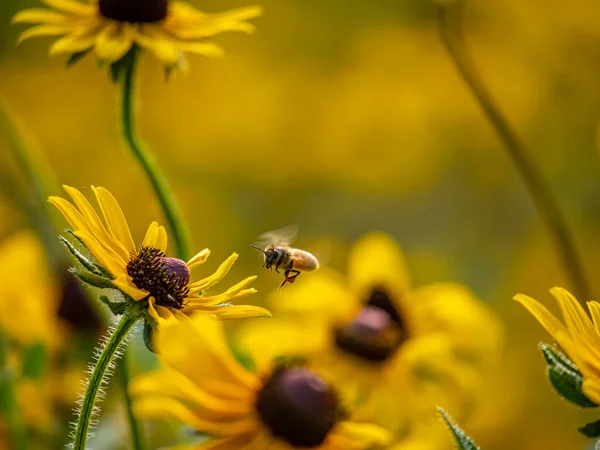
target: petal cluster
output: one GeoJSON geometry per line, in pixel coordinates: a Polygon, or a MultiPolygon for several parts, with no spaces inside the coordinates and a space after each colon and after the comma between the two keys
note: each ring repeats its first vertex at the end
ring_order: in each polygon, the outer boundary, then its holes
{"type": "Polygon", "coordinates": [[[515,295],[515,300],[522,304],[539,322],[573,361],[584,377],[583,390],[587,397],[595,403],[600,405],[600,303],[593,301],[586,302],[592,319],[573,295],[562,287],[554,287],[550,291],[560,307],[565,323],[560,322],[546,307],[536,300],[524,294],[515,295]]]}
{"type": "Polygon", "coordinates": [[[237,9],[215,14],[209,14],[197,10],[187,3],[175,1],[168,2],[167,17],[157,22],[139,22],[121,21],[103,16],[99,4],[102,0],[86,3],[76,0],[41,0],[51,8],[34,8],[21,11],[13,19],[13,23],[26,23],[35,25],[21,33],[19,42],[33,37],[44,36],[60,36],[50,47],[50,55],[71,55],[94,50],[98,59],[111,63],[120,59],[135,45],[151,52],[167,66],[184,69],[188,66],[183,55],[187,53],[203,55],[209,57],[218,57],[222,55],[222,48],[207,40],[215,35],[228,31],[239,31],[250,33],[254,32],[254,26],[246,21],[261,14],[261,8],[256,6],[237,9]]]}
{"type": "MultiPolygon", "coordinates": [[[[172,319],[166,322],[157,335],[155,344],[161,355],[161,368],[157,371],[142,375],[133,381],[130,390],[135,399],[134,410],[143,417],[173,418],[215,438],[201,448],[207,449],[234,450],[250,448],[257,450],[269,449],[288,450],[296,448],[281,438],[274,436],[257,411],[256,402],[257,396],[269,374],[261,373],[262,377],[243,368],[231,354],[220,324],[198,314],[191,319],[174,310],[172,319]]],[[[321,445],[311,448],[333,450],[352,449],[361,450],[388,443],[389,437],[386,432],[375,426],[343,420],[335,425],[321,445]]]]}
{"type": "MultiPolygon", "coordinates": [[[[80,241],[96,260],[100,268],[105,271],[113,286],[136,301],[147,299],[149,303],[149,314],[156,319],[168,314],[168,308],[160,304],[159,299],[151,289],[144,289],[139,286],[152,286],[154,279],[142,284],[133,278],[130,272],[131,264],[143,248],[155,249],[157,254],[162,254],[165,265],[172,266],[173,258],[166,258],[166,253],[168,240],[165,228],[154,222],[150,224],[140,247],[136,246],[123,213],[117,201],[109,191],[101,187],[92,187],[103,219],[79,190],[68,186],[63,186],[71,198],[71,202],[60,197],[50,197],[49,201],[59,210],[71,226],[73,235],[80,241]]],[[[212,275],[187,283],[185,291],[187,293],[179,309],[185,312],[202,311],[221,319],[270,316],[269,312],[263,308],[246,305],[232,305],[228,303],[256,292],[250,285],[257,276],[248,277],[221,293],[213,295],[204,295],[205,291],[211,289],[225,277],[239,256],[234,253],[226,259],[212,275]]],[[[181,260],[181,265],[194,275],[198,267],[205,263],[211,252],[205,248],[185,263],[181,260]]]]}
{"type": "MultiPolygon", "coordinates": [[[[337,384],[349,403],[363,403],[365,417],[376,420],[390,429],[419,438],[431,445],[435,434],[430,418],[435,405],[442,404],[459,417],[463,417],[479,397],[483,379],[495,363],[501,347],[501,328],[496,316],[466,288],[456,283],[441,283],[411,290],[406,260],[394,240],[382,233],[372,233],[357,241],[350,253],[346,277],[325,268],[272,300],[275,319],[258,327],[251,323],[243,324],[236,342],[242,350],[251,353],[260,365],[268,365],[264,351],[269,354],[304,356],[313,368],[337,384]]],[[[445,431],[440,427],[441,442],[445,439],[445,431]]]]}

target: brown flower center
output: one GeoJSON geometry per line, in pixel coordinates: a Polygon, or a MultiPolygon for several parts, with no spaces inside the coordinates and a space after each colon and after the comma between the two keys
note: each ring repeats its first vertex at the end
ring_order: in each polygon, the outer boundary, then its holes
{"type": "Polygon", "coordinates": [[[334,328],[334,339],[338,348],[364,360],[371,362],[383,362],[391,357],[406,338],[406,329],[402,318],[386,291],[381,289],[374,289],[365,305],[349,324],[334,328]]]}
{"type": "Polygon", "coordinates": [[[137,288],[147,291],[155,300],[156,304],[169,308],[182,309],[184,300],[189,293],[188,284],[190,280],[190,272],[185,262],[179,259],[166,257],[165,253],[155,247],[142,246],[138,251],[133,253],[127,265],[127,272],[137,288]]]}
{"type": "Polygon", "coordinates": [[[273,435],[284,440],[292,447],[314,448],[321,445],[341,415],[341,411],[337,397],[330,387],[316,374],[306,368],[291,368],[279,367],[273,373],[258,393],[256,405],[256,409],[263,422],[270,430],[273,435]]]}
{"type": "Polygon", "coordinates": [[[99,10],[101,15],[107,18],[122,22],[139,23],[148,23],[160,21],[167,17],[168,7],[168,0],[99,0],[99,10]]]}

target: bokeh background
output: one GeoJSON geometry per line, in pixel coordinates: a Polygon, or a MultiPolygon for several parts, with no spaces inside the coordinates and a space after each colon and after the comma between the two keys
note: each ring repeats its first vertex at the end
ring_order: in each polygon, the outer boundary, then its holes
{"type": "MultiPolygon", "coordinates": [[[[166,81],[160,63],[145,56],[140,79],[139,132],[150,143],[180,200],[193,235],[194,248],[211,247],[214,265],[235,250],[242,254],[230,277],[234,280],[257,272],[259,293],[251,300],[262,304],[280,282],[279,277],[262,271],[260,256],[248,246],[259,233],[294,223],[300,227],[299,246],[329,242],[331,266],[344,271],[348,245],[374,228],[392,234],[407,253],[415,285],[450,280],[465,283],[500,315],[506,330],[505,354],[497,374],[490,378],[486,404],[465,428],[483,449],[575,449],[589,444],[574,428],[598,418],[557,398],[545,378],[543,358],[535,345],[548,338],[532,317],[510,298],[521,291],[552,304],[547,288],[567,284],[548,236],[502,146],[455,71],[438,38],[435,10],[430,1],[263,0],[264,16],[255,21],[259,31],[253,37],[228,33],[215,39],[227,50],[223,61],[193,58],[191,74],[166,81]]],[[[595,296],[600,290],[595,274],[600,267],[600,166],[597,137],[600,108],[600,4],[594,0],[471,1],[467,5],[465,33],[473,57],[499,105],[514,125],[558,197],[582,254],[595,296]]],[[[108,187],[120,201],[137,239],[160,213],[146,180],[120,141],[117,126],[117,91],[90,56],[67,71],[61,58],[47,58],[48,40],[40,39],[14,46],[20,28],[10,25],[10,17],[21,8],[39,5],[35,0],[4,0],[0,5],[0,94],[33,133],[60,182],[85,189],[92,184],[108,187]]],[[[5,140],[0,136],[0,175],[4,180],[0,203],[0,238],[30,226],[22,205],[11,200],[27,193],[5,140]]],[[[106,404],[102,426],[112,430],[94,444],[94,448],[114,448],[127,431],[120,408],[106,404]]],[[[239,0],[195,0],[193,5],[207,12],[247,5],[239,0]]],[[[154,362],[137,337],[133,344],[136,371],[151,367],[154,362]]],[[[156,424],[153,434],[174,432],[156,424]]]]}

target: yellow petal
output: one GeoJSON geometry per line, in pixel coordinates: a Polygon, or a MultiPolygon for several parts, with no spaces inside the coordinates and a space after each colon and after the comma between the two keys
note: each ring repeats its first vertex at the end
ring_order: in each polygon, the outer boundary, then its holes
{"type": "Polygon", "coordinates": [[[593,379],[585,378],[583,382],[582,389],[584,394],[592,401],[598,405],[600,405],[600,383],[598,379],[593,379]]]}
{"type": "Polygon", "coordinates": [[[573,334],[582,336],[593,342],[599,338],[590,319],[583,308],[579,303],[575,297],[563,288],[556,287],[549,290],[556,299],[560,307],[568,329],[573,334]]]}
{"type": "Polygon", "coordinates": [[[95,14],[96,10],[95,10],[94,6],[76,1],[68,0],[40,0],[45,4],[55,9],[61,10],[63,12],[79,15],[85,16],[95,14]]]}
{"type": "MultiPolygon", "coordinates": [[[[191,298],[195,298],[197,303],[201,303],[207,306],[214,306],[238,298],[255,293],[255,289],[244,289],[256,280],[258,276],[251,276],[231,287],[224,293],[218,295],[210,296],[195,297],[191,296],[191,298]]],[[[191,289],[192,293],[198,289],[191,289]]]]}
{"type": "Polygon", "coordinates": [[[183,51],[197,54],[205,56],[211,58],[219,58],[223,56],[224,52],[221,47],[209,42],[180,42],[176,45],[183,51]]]}
{"type": "Polygon", "coordinates": [[[375,232],[366,235],[353,245],[349,257],[348,279],[351,285],[360,297],[367,297],[374,288],[381,288],[391,292],[395,300],[400,301],[409,286],[409,272],[404,256],[397,244],[389,235],[379,232],[375,232]]]}
{"type": "Polygon", "coordinates": [[[274,450],[270,444],[269,439],[262,434],[257,436],[257,433],[248,432],[248,433],[242,435],[229,437],[222,439],[218,438],[212,439],[200,445],[196,450],[270,450],[274,450]]]}
{"type": "Polygon", "coordinates": [[[146,233],[142,243],[142,246],[152,247],[156,247],[156,245],[158,234],[158,223],[154,220],[150,225],[146,233]]]}
{"type": "Polygon", "coordinates": [[[181,53],[175,42],[167,35],[162,32],[158,26],[151,24],[142,24],[138,32],[135,39],[138,44],[152,52],[162,61],[168,66],[172,66],[177,63],[181,53]]]}
{"type": "Polygon", "coordinates": [[[210,250],[206,248],[202,250],[192,257],[187,263],[189,269],[191,270],[205,263],[208,258],[210,255],[210,250]]]}
{"type": "Polygon", "coordinates": [[[100,187],[92,187],[99,203],[107,224],[108,229],[116,239],[120,241],[128,252],[133,252],[135,249],[135,245],[133,240],[126,220],[118,203],[112,194],[104,188],[100,187]]]}
{"type": "Polygon", "coordinates": [[[35,8],[33,9],[27,9],[20,12],[15,15],[12,20],[13,23],[29,23],[52,24],[59,24],[64,25],[69,18],[63,14],[46,9],[35,8]]]}
{"type": "Polygon", "coordinates": [[[538,321],[551,336],[555,339],[560,331],[567,331],[565,326],[544,306],[533,298],[523,294],[517,294],[514,298],[517,302],[521,303],[538,321]]]}
{"type": "Polygon", "coordinates": [[[124,261],[128,261],[131,258],[129,254],[121,243],[108,234],[102,222],[91,205],[80,191],[72,187],[64,185],[63,187],[72,199],[74,203],[82,215],[87,221],[91,229],[101,242],[116,252],[124,261]]]}
{"type": "Polygon", "coordinates": [[[333,447],[346,450],[362,450],[374,447],[378,447],[387,446],[391,443],[392,437],[390,433],[382,428],[373,424],[344,421],[339,421],[332,431],[328,440],[332,440],[333,447]]]}
{"type": "Polygon", "coordinates": [[[161,418],[170,418],[175,419],[200,431],[221,436],[234,436],[245,433],[251,432],[257,425],[254,421],[246,418],[235,421],[220,421],[201,418],[190,408],[178,401],[164,396],[152,397],[154,396],[144,396],[134,401],[134,411],[142,417],[161,418]]]}
{"type": "Polygon", "coordinates": [[[88,232],[82,230],[78,230],[73,232],[74,235],[79,238],[88,250],[96,259],[100,265],[110,272],[113,276],[117,277],[126,271],[126,269],[122,262],[115,258],[99,243],[95,237],[88,232]]]}
{"type": "Polygon", "coordinates": [[[119,24],[116,22],[109,22],[98,35],[95,48],[98,59],[113,62],[118,60],[123,57],[132,46],[135,35],[135,31],[130,23],[119,24]]]}
{"type": "Polygon", "coordinates": [[[293,289],[285,289],[270,296],[270,302],[277,311],[311,317],[335,322],[346,318],[350,315],[356,313],[361,304],[361,300],[349,290],[344,283],[344,279],[336,272],[327,268],[323,268],[317,273],[306,274],[306,278],[293,285],[293,289]]]}
{"type": "Polygon", "coordinates": [[[166,231],[164,226],[159,226],[157,230],[156,248],[160,249],[163,253],[166,253],[168,239],[166,231]]]}
{"type": "Polygon", "coordinates": [[[51,196],[48,200],[52,205],[56,207],[63,216],[69,223],[69,224],[74,231],[82,230],[88,232],[89,234],[93,234],[91,227],[79,211],[70,203],[66,200],[60,197],[51,196]]]}
{"type": "Polygon", "coordinates": [[[135,300],[138,301],[144,298],[148,297],[148,293],[136,287],[130,282],[128,280],[126,275],[122,274],[112,281],[113,285],[123,292],[131,297],[135,300]]]}
{"type": "MultiPolygon", "coordinates": [[[[214,315],[221,320],[249,318],[272,317],[272,314],[266,309],[261,307],[248,305],[234,305],[228,306],[221,307],[214,311],[214,315]]],[[[191,308],[194,309],[193,305],[191,308]]]]}
{"type": "Polygon", "coordinates": [[[96,38],[94,35],[85,35],[81,31],[73,32],[66,36],[55,41],[51,46],[49,51],[50,55],[58,55],[76,53],[90,49],[94,46],[96,38]]]}
{"type": "Polygon", "coordinates": [[[245,370],[235,359],[231,353],[221,324],[203,314],[197,314],[189,322],[182,321],[172,326],[164,327],[157,337],[158,348],[170,350],[161,355],[168,365],[195,380],[201,385],[204,381],[217,380],[222,384],[226,384],[233,389],[237,387],[247,389],[251,396],[250,391],[256,387],[257,378],[245,370]]]}
{"type": "Polygon", "coordinates": [[[597,333],[600,333],[600,305],[598,302],[594,301],[589,301],[591,302],[587,302],[588,308],[592,317],[593,322],[597,333]]]}
{"type": "Polygon", "coordinates": [[[44,36],[54,36],[66,34],[73,30],[71,25],[44,24],[42,25],[34,26],[26,30],[20,34],[18,39],[17,44],[19,44],[25,40],[35,37],[44,36]]]}
{"type": "Polygon", "coordinates": [[[187,377],[176,371],[168,368],[164,368],[159,370],[141,375],[131,385],[130,390],[133,395],[147,397],[157,397],[164,396],[185,402],[188,406],[193,406],[194,412],[198,417],[207,420],[221,421],[225,420],[236,421],[253,413],[254,407],[253,402],[227,397],[213,395],[203,390],[201,385],[195,383],[187,377]]]}
{"type": "Polygon", "coordinates": [[[207,289],[213,286],[222,280],[227,274],[237,259],[239,255],[237,253],[233,253],[230,257],[225,260],[219,267],[215,273],[208,277],[190,284],[190,290],[194,292],[207,289]]]}

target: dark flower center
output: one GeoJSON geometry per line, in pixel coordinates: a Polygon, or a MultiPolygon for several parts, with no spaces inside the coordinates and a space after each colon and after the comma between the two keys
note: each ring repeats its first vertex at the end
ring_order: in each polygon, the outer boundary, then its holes
{"type": "Polygon", "coordinates": [[[142,246],[137,252],[133,253],[127,265],[127,272],[137,288],[147,291],[155,300],[156,304],[169,308],[182,309],[184,300],[189,292],[188,284],[190,279],[190,271],[184,261],[178,259],[166,257],[164,252],[154,247],[142,246]]]}
{"type": "Polygon", "coordinates": [[[270,430],[273,435],[284,440],[292,447],[314,448],[321,445],[341,415],[338,398],[329,386],[317,375],[308,369],[300,368],[279,367],[273,373],[258,393],[256,405],[256,409],[263,422],[270,430]]]}
{"type": "Polygon", "coordinates": [[[336,345],[341,349],[364,360],[371,362],[383,362],[390,358],[406,338],[406,329],[402,318],[386,291],[381,289],[374,289],[365,305],[349,324],[334,328],[334,337],[336,345]]]}
{"type": "Polygon", "coordinates": [[[99,0],[99,10],[101,15],[107,18],[122,22],[139,23],[148,23],[160,21],[167,17],[168,7],[168,0],[99,0]]]}

